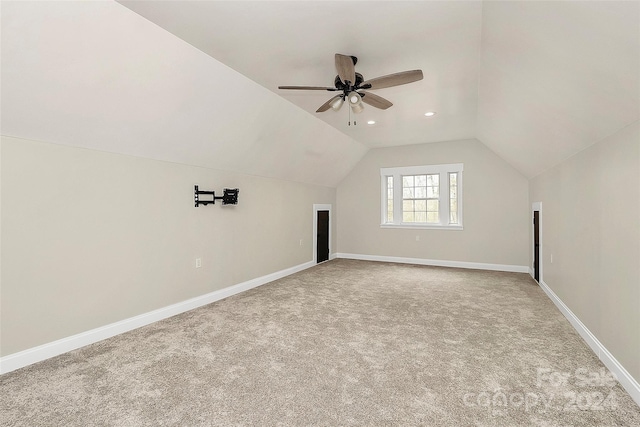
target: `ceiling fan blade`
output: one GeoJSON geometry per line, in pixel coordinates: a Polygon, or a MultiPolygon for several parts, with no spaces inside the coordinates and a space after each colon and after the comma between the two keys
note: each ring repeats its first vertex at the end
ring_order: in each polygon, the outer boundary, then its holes
{"type": "Polygon", "coordinates": [[[386,75],[363,82],[359,87],[366,89],[378,89],[396,86],[414,82],[423,79],[423,74],[421,70],[412,70],[386,75]]]}
{"type": "Polygon", "coordinates": [[[335,65],[339,76],[342,82],[345,83],[348,81],[354,86],[356,79],[355,74],[355,70],[354,61],[351,56],[344,55],[336,53],[335,56],[335,65]]]}
{"type": "Polygon", "coordinates": [[[337,95],[333,97],[326,102],[316,110],[317,113],[326,111],[332,107],[332,103],[337,99],[341,97],[343,95],[337,95]]]}
{"type": "Polygon", "coordinates": [[[361,93],[363,102],[368,104],[376,108],[385,110],[394,104],[386,99],[372,93],[363,91],[361,93]]]}
{"type": "Polygon", "coordinates": [[[278,89],[297,90],[319,90],[334,91],[339,90],[334,87],[328,87],[308,86],[278,86],[278,89]]]}

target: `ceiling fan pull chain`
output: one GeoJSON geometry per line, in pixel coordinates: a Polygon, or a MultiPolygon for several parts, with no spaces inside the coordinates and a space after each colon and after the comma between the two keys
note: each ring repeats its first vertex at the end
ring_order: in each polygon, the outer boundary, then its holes
{"type": "MultiPolygon", "coordinates": [[[[351,126],[351,114],[352,112],[350,108],[349,111],[349,118],[348,125],[351,126]]],[[[355,127],[357,124],[356,120],[354,117],[353,124],[355,127]]]]}

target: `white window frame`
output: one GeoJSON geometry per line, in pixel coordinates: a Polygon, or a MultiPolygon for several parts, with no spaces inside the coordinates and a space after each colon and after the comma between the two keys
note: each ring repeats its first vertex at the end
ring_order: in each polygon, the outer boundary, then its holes
{"type": "Polygon", "coordinates": [[[448,164],[417,166],[380,168],[381,184],[381,228],[439,229],[454,230],[463,230],[463,163],[448,164]],[[427,224],[421,223],[406,223],[402,221],[402,175],[427,175],[429,174],[440,174],[440,185],[439,192],[440,197],[439,210],[440,224],[431,223],[427,224]],[[449,173],[458,173],[457,180],[457,190],[458,224],[449,224],[450,195],[449,190],[449,173]],[[393,195],[393,223],[386,222],[387,216],[387,176],[392,176],[394,188],[393,195]]]}

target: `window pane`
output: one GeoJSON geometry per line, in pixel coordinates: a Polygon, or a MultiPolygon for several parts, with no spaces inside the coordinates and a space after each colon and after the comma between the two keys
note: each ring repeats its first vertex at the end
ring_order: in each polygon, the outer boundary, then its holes
{"type": "Polygon", "coordinates": [[[458,224],[458,220],[457,187],[457,173],[449,173],[450,194],[449,195],[449,224],[458,224]]]}
{"type": "Polygon", "coordinates": [[[386,222],[391,223],[393,222],[393,176],[386,176],[387,194],[387,205],[386,218],[386,222]]]}
{"type": "Polygon", "coordinates": [[[427,175],[420,175],[410,176],[403,176],[403,222],[412,223],[426,223],[427,199],[426,201],[427,189],[427,175]]]}
{"type": "Polygon", "coordinates": [[[414,198],[414,188],[412,187],[406,188],[408,187],[404,187],[403,190],[403,198],[407,199],[412,198],[414,198]]]}
{"type": "Polygon", "coordinates": [[[439,223],[439,174],[424,174],[422,175],[408,176],[403,176],[403,222],[422,223],[439,223]]]}
{"type": "Polygon", "coordinates": [[[456,213],[455,218],[457,218],[457,202],[456,200],[451,200],[450,203],[450,222],[455,223],[453,224],[457,223],[457,219],[455,221],[453,220],[454,216],[453,214],[456,213]]]}

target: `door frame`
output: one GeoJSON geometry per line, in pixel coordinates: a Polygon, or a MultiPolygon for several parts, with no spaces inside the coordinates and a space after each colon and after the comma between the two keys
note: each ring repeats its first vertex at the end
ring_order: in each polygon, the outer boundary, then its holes
{"type": "Polygon", "coordinates": [[[329,251],[329,260],[333,259],[332,258],[332,204],[313,204],[313,224],[312,247],[312,259],[314,264],[317,264],[317,232],[318,228],[317,219],[317,211],[329,211],[329,237],[328,241],[329,251]]]}
{"type": "Polygon", "coordinates": [[[532,205],[530,218],[531,230],[531,260],[530,273],[531,277],[535,280],[535,276],[533,268],[534,264],[535,250],[535,231],[533,223],[534,214],[535,210],[539,212],[539,222],[538,226],[539,234],[539,278],[538,283],[541,283],[543,280],[543,242],[542,219],[542,202],[533,202],[532,205]]]}

